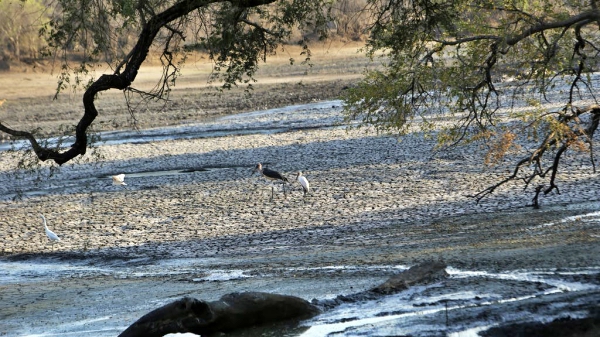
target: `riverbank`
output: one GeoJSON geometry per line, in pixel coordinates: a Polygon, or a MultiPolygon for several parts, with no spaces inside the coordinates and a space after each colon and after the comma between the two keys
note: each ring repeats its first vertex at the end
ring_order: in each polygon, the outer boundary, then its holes
{"type": "MultiPolygon", "coordinates": [[[[393,137],[376,135],[363,129],[325,128],[270,134],[254,134],[203,139],[186,139],[138,144],[125,144],[97,147],[98,161],[64,165],[59,171],[48,168],[37,173],[4,171],[0,176],[4,196],[16,190],[15,196],[25,199],[3,202],[0,218],[7,231],[2,241],[3,254],[48,253],[47,239],[39,227],[39,214],[44,214],[53,230],[62,235],[63,240],[53,251],[88,252],[116,249],[121,256],[149,254],[145,246],[157,256],[176,255],[164,242],[197,244],[215,238],[257,236],[256,243],[260,247],[261,236],[270,233],[287,233],[299,241],[307,228],[318,228],[303,240],[323,233],[345,233],[346,240],[352,240],[352,232],[363,233],[383,227],[411,223],[431,226],[426,230],[458,230],[448,222],[455,216],[485,214],[493,219],[495,212],[513,211],[531,215],[537,214],[526,207],[530,202],[531,194],[521,192],[519,184],[507,185],[478,204],[470,196],[501,178],[505,172],[480,166],[475,146],[468,156],[464,150],[433,155],[434,142],[415,134],[403,138],[401,143],[393,137]],[[293,182],[296,171],[302,171],[312,184],[312,193],[304,199],[298,183],[289,184],[284,194],[280,184],[270,185],[251,170],[258,161],[283,173],[293,182]],[[112,186],[110,175],[125,173],[127,186],[112,186]],[[271,186],[275,188],[275,199],[270,202],[271,186]]],[[[541,201],[546,208],[559,207],[554,216],[577,214],[578,210],[567,211],[568,205],[598,201],[599,175],[579,170],[580,162],[574,159],[571,171],[567,166],[560,177],[562,193],[548,196],[541,201]],[[580,187],[585,180],[586,190],[580,187]]],[[[514,232],[510,235],[490,235],[478,226],[474,226],[470,245],[490,245],[528,246],[575,242],[595,242],[596,238],[570,223],[564,226],[565,233],[548,236],[531,234],[546,228],[514,232]]],[[[218,243],[189,249],[181,256],[211,256],[227,248],[218,243]]],[[[260,114],[243,120],[250,128],[273,116],[260,114]]],[[[340,106],[318,108],[326,118],[340,106]]],[[[309,120],[309,107],[296,113],[309,120]]],[[[502,224],[489,224],[489,231],[499,231],[502,224]]],[[[215,123],[228,124],[237,123],[229,118],[215,123]]],[[[234,242],[232,248],[248,247],[241,242],[234,242]]],[[[286,113],[287,119],[293,119],[293,113],[286,113]]]]}
{"type": "MultiPolygon", "coordinates": [[[[559,270],[577,274],[583,292],[598,287],[596,267],[600,266],[598,175],[580,169],[585,158],[575,158],[560,177],[562,193],[542,198],[542,210],[526,207],[531,197],[517,185],[506,185],[477,205],[470,196],[506,173],[481,166],[476,147],[433,155],[434,142],[415,133],[399,140],[364,130],[327,127],[284,132],[98,146],[98,161],[67,164],[59,170],[42,169],[42,180],[36,173],[11,171],[8,165],[2,167],[0,186],[20,188],[19,198],[0,202],[0,224],[3,229],[0,244],[7,268],[25,268],[1,286],[3,324],[18,335],[40,331],[27,323],[38,320],[47,326],[56,324],[55,334],[90,331],[112,337],[149,310],[183,295],[211,301],[229,292],[251,290],[297,295],[308,300],[361,291],[383,281],[396,269],[437,258],[472,275],[491,273],[500,279],[521,277],[522,271],[549,273],[559,270]],[[291,183],[285,191],[250,173],[258,160],[286,175],[291,181],[299,169],[310,180],[313,191],[305,198],[298,183],[291,183]],[[40,212],[63,241],[50,245],[41,225],[40,212]],[[127,186],[113,186],[110,175],[125,173],[127,186]],[[54,310],[58,315],[47,317],[47,310],[54,310]],[[273,185],[274,199],[270,200],[273,185]]],[[[275,125],[286,119],[312,121],[320,117],[332,125],[341,120],[340,107],[333,103],[286,110],[273,119],[274,112],[227,117],[212,123],[260,125],[270,118],[275,125]]],[[[541,281],[528,275],[516,283],[479,281],[481,293],[501,292],[503,300],[543,291],[538,297],[554,289],[536,286],[541,281]]],[[[456,331],[477,323],[478,312],[451,328],[456,331]]],[[[456,290],[473,301],[476,297],[468,283],[457,286],[456,290]]],[[[546,281],[549,286],[570,289],[570,281],[546,281]]],[[[556,317],[557,312],[541,310],[540,317],[556,317]]],[[[3,161],[11,155],[3,152],[3,161]]]]}

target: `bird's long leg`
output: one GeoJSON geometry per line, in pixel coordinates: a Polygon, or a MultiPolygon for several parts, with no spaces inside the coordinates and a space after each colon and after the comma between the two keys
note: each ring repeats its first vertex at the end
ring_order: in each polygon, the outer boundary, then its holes
{"type": "Polygon", "coordinates": [[[273,201],[274,195],[274,187],[272,184],[272,193],[270,201],[273,201]]]}

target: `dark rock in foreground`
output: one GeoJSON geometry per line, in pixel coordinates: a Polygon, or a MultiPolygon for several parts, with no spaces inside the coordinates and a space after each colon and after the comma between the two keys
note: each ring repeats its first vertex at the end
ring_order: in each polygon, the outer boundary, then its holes
{"type": "Polygon", "coordinates": [[[217,301],[207,302],[191,298],[183,298],[152,311],[141,318],[119,335],[119,337],[135,337],[139,336],[152,337],[163,336],[170,333],[183,333],[187,332],[202,335],[218,332],[225,332],[257,325],[295,319],[309,318],[319,313],[319,310],[308,302],[298,297],[258,292],[229,293],[217,301]]]}
{"type": "Polygon", "coordinates": [[[119,335],[119,337],[136,337],[140,336],[151,337],[163,336],[169,333],[182,333],[189,332],[201,335],[219,332],[226,332],[257,325],[270,324],[288,320],[309,318],[319,313],[318,307],[327,309],[345,302],[366,300],[404,290],[413,285],[433,282],[446,277],[445,264],[441,262],[427,262],[413,267],[391,278],[379,286],[367,291],[347,296],[340,295],[336,299],[321,301],[314,300],[312,304],[298,297],[258,292],[233,293],[223,296],[219,301],[207,302],[191,298],[183,298],[155,310],[145,315],[119,335]]]}

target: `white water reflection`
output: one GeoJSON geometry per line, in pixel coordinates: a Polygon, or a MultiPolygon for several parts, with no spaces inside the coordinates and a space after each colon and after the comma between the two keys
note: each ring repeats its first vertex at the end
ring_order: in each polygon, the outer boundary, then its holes
{"type": "Polygon", "coordinates": [[[570,222],[581,221],[585,221],[600,222],[600,211],[596,211],[598,212],[594,212],[577,215],[569,216],[559,220],[560,221],[546,223],[528,228],[530,230],[539,229],[541,228],[553,226],[557,224],[562,224],[570,222]]]}
{"type": "MultiPolygon", "coordinates": [[[[600,291],[600,285],[596,282],[590,283],[569,281],[572,275],[591,275],[591,279],[600,274],[600,268],[596,267],[565,270],[507,271],[498,273],[474,270],[462,270],[452,267],[448,267],[449,280],[465,281],[461,287],[449,286],[446,281],[425,286],[414,286],[400,293],[369,301],[343,304],[305,323],[309,328],[300,336],[305,337],[338,336],[358,336],[367,333],[374,336],[403,335],[424,336],[437,335],[444,330],[448,336],[457,337],[461,336],[470,337],[495,325],[485,319],[478,322],[477,312],[484,312],[486,307],[496,308],[508,305],[513,305],[532,300],[536,301],[555,294],[596,292],[600,291]],[[444,316],[461,314],[469,310],[476,311],[467,327],[455,322],[451,327],[443,325],[444,316]],[[518,281],[522,289],[513,296],[502,295],[512,293],[508,289],[515,285],[518,281]],[[503,287],[496,282],[488,284],[484,280],[496,280],[507,281],[503,287]],[[476,287],[469,286],[473,280],[479,280],[476,287]],[[547,287],[540,287],[541,283],[547,287]]],[[[552,304],[548,310],[526,315],[530,320],[547,321],[564,316],[565,312],[561,308],[573,304],[550,300],[552,304]]],[[[525,314],[514,310],[498,311],[503,323],[520,320],[525,314]]],[[[577,313],[566,311],[570,317],[585,316],[577,313]]]]}
{"type": "Polygon", "coordinates": [[[449,337],[480,337],[479,332],[482,332],[487,330],[497,325],[483,325],[485,326],[480,326],[472,328],[467,329],[462,331],[450,333],[446,336],[449,337]]]}
{"type": "Polygon", "coordinates": [[[248,278],[252,276],[246,275],[245,271],[241,270],[211,270],[210,274],[206,275],[207,276],[197,278],[193,278],[192,281],[196,282],[213,281],[225,281],[241,279],[248,278]]]}
{"type": "Polygon", "coordinates": [[[87,262],[69,262],[46,260],[36,260],[24,262],[19,261],[15,262],[0,261],[0,286],[21,283],[57,280],[64,278],[79,278],[101,276],[111,276],[118,279],[175,276],[188,276],[193,282],[208,281],[225,281],[250,277],[245,270],[223,270],[207,268],[206,260],[200,261],[193,259],[177,259],[165,260],[150,264],[147,259],[137,259],[135,260],[105,263],[99,267],[92,265],[101,263],[87,262]],[[193,274],[197,276],[192,278],[193,274]]]}
{"type": "Polygon", "coordinates": [[[54,332],[56,333],[51,332],[36,334],[29,334],[19,335],[19,337],[43,337],[66,336],[103,336],[110,332],[112,336],[113,335],[122,330],[116,330],[112,328],[107,329],[85,330],[80,331],[70,332],[54,332]]]}
{"type": "Polygon", "coordinates": [[[285,268],[286,270],[291,271],[296,271],[300,272],[305,271],[322,271],[326,272],[353,271],[365,270],[382,271],[387,271],[400,272],[406,270],[410,268],[410,266],[404,265],[387,266],[385,265],[361,266],[355,265],[334,265],[330,266],[308,267],[297,267],[285,268]]]}
{"type": "MultiPolygon", "coordinates": [[[[573,275],[574,272],[571,272],[562,274],[554,272],[544,271],[535,272],[535,271],[530,272],[522,271],[510,271],[502,273],[494,273],[483,271],[464,271],[450,267],[445,270],[452,277],[458,278],[479,277],[503,280],[520,281],[532,283],[545,283],[561,291],[584,291],[597,288],[597,286],[593,285],[567,281],[544,277],[542,275],[548,276],[553,275],[573,275]]],[[[581,269],[576,273],[595,274],[600,273],[600,268],[595,267],[591,268],[581,269]]]]}
{"type": "MultiPolygon", "coordinates": [[[[431,332],[447,331],[448,336],[472,336],[494,325],[494,321],[476,318],[479,312],[526,301],[542,299],[553,294],[599,292],[600,286],[596,281],[600,272],[600,267],[564,269],[512,270],[493,272],[478,270],[465,270],[454,267],[447,267],[448,279],[423,286],[413,286],[399,293],[375,299],[342,304],[302,324],[308,328],[300,336],[307,337],[368,335],[373,336],[396,335],[430,336],[439,334],[431,332]],[[450,328],[444,324],[444,316],[462,314],[473,310],[472,318],[464,323],[454,323],[450,328]],[[582,281],[573,281],[573,277],[579,277],[582,281]],[[518,290],[510,289],[519,284],[518,290]]],[[[333,271],[361,272],[390,271],[394,273],[407,269],[404,265],[388,266],[383,265],[369,266],[345,265],[336,266],[281,268],[273,272],[260,272],[256,270],[217,268],[223,261],[219,259],[177,259],[157,261],[138,260],[106,262],[101,266],[55,261],[17,262],[0,262],[0,269],[7,272],[0,274],[0,285],[55,279],[78,277],[84,279],[95,274],[130,278],[172,276],[201,284],[232,281],[245,282],[252,280],[269,283],[277,274],[283,271],[300,275],[302,271],[322,273],[327,276],[333,271]]],[[[113,336],[127,328],[113,316],[102,315],[63,323],[44,333],[38,331],[18,336],[67,336],[80,335],[113,336]]],[[[551,300],[553,310],[537,312],[528,319],[543,321],[559,317],[574,303],[551,300]]],[[[524,317],[521,311],[500,309],[498,314],[504,323],[514,321],[524,317]]],[[[178,294],[168,296],[139,309],[145,312],[182,296],[178,294]]],[[[586,316],[569,309],[568,314],[586,316]]]]}
{"type": "MultiPolygon", "coordinates": [[[[153,262],[145,258],[120,261],[100,262],[89,261],[75,262],[42,259],[36,260],[10,262],[6,261],[0,261],[0,285],[5,285],[28,282],[35,282],[65,278],[78,278],[100,276],[110,276],[120,279],[154,277],[180,276],[194,282],[213,281],[226,281],[254,277],[253,275],[271,276],[269,272],[253,270],[225,269],[214,268],[224,262],[220,259],[168,259],[153,262]]],[[[306,267],[281,268],[281,270],[291,273],[310,271],[326,273],[339,272],[357,273],[367,271],[373,271],[397,273],[406,270],[408,266],[399,265],[394,266],[377,265],[373,266],[342,265],[338,266],[306,267]]]]}

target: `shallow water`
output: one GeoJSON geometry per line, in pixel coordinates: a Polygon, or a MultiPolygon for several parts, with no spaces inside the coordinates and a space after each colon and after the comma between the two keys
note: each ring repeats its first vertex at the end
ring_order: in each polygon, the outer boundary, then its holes
{"type": "Polygon", "coordinates": [[[522,319],[514,310],[520,306],[526,307],[530,300],[542,301],[547,300],[552,305],[526,318],[541,321],[548,321],[561,317],[577,317],[578,313],[568,312],[562,308],[573,305],[572,299],[581,294],[594,293],[595,298],[600,299],[600,286],[598,279],[600,268],[588,268],[573,270],[506,271],[501,273],[491,273],[483,271],[463,270],[447,267],[450,280],[425,286],[416,286],[398,294],[367,302],[344,305],[304,323],[310,328],[300,336],[377,336],[400,335],[423,336],[462,336],[485,330],[493,325],[490,320],[478,318],[486,311],[496,311],[500,313],[497,323],[505,323],[522,319]],[[573,275],[589,275],[588,280],[581,282],[573,281],[573,275]],[[557,301],[554,294],[571,295],[557,301]]]}
{"type": "MultiPolygon", "coordinates": [[[[390,276],[410,267],[406,265],[362,264],[301,265],[302,261],[291,267],[272,257],[285,248],[275,247],[272,254],[254,257],[258,262],[249,262],[247,258],[171,258],[107,259],[97,258],[76,260],[44,258],[13,260],[0,259],[0,331],[9,336],[115,336],[147,312],[181,297],[190,296],[209,301],[234,291],[265,291],[299,296],[309,300],[314,298],[321,300],[363,291],[383,282],[390,276]]],[[[265,329],[253,335],[292,336],[378,336],[402,335],[425,336],[471,336],[492,326],[531,319],[547,321],[560,317],[582,317],[591,303],[600,303],[600,266],[517,269],[513,270],[467,269],[451,265],[447,268],[448,280],[425,286],[415,286],[404,292],[374,300],[343,304],[312,319],[300,323],[300,327],[291,330],[265,329]]],[[[338,102],[320,103],[224,117],[231,126],[224,131],[222,119],[178,128],[107,134],[102,137],[109,143],[149,142],[161,139],[218,136],[240,132],[277,132],[296,128],[335,127],[341,118],[338,102]]],[[[591,236],[600,234],[600,211],[583,212],[591,205],[586,205],[580,214],[541,222],[530,221],[524,235],[535,236],[558,225],[575,221],[585,222],[591,236]]],[[[26,190],[24,194],[30,196],[47,194],[58,188],[68,192],[70,186],[88,186],[87,180],[110,179],[105,176],[75,178],[58,187],[39,190],[26,190]]],[[[174,170],[128,172],[128,178],[179,175],[194,172],[182,168],[174,170]]],[[[262,240],[261,245],[268,247],[270,242],[262,240]]],[[[211,171],[227,168],[202,168],[211,171]]],[[[577,210],[579,205],[572,205],[570,210],[577,210]]]]}
{"type": "MultiPolygon", "coordinates": [[[[41,259],[22,261],[0,261],[0,288],[21,286],[24,290],[42,284],[55,284],[58,289],[63,282],[87,283],[93,280],[105,280],[105,288],[92,281],[90,287],[101,298],[118,294],[123,297],[117,303],[138,303],[129,307],[121,305],[111,309],[100,305],[98,312],[88,313],[79,319],[69,319],[52,326],[32,326],[27,322],[20,322],[17,315],[0,315],[0,325],[10,329],[8,336],[82,336],[88,334],[99,336],[114,336],[148,311],[185,295],[210,300],[206,294],[217,290],[221,295],[230,291],[253,290],[292,293],[301,289],[312,289],[296,295],[306,298],[328,299],[340,294],[340,288],[331,285],[341,278],[354,281],[356,291],[377,284],[377,279],[403,271],[410,266],[388,266],[334,265],[319,267],[280,267],[241,269],[223,267],[228,259],[175,259],[155,260],[145,258],[139,259],[106,261],[96,260],[68,261],[41,259]],[[141,305],[130,297],[140,287],[152,294],[152,300],[141,305]],[[294,282],[288,280],[293,274],[294,282]],[[279,282],[290,283],[282,286],[279,282]]],[[[592,301],[600,301],[600,266],[585,268],[543,268],[532,270],[507,270],[499,272],[480,270],[465,270],[449,266],[445,269],[449,276],[447,280],[423,286],[414,286],[400,293],[362,302],[345,303],[314,318],[300,323],[300,328],[285,331],[282,335],[307,337],[330,336],[381,336],[400,335],[423,336],[475,336],[478,332],[501,323],[520,322],[523,318],[545,321],[568,316],[573,318],[585,316],[585,310],[578,308],[592,301]]],[[[68,305],[63,307],[54,299],[49,314],[72,316],[68,305]]],[[[75,308],[85,305],[73,299],[75,308]]],[[[277,335],[277,330],[262,335],[277,335]]],[[[593,219],[600,225],[600,215],[593,219]]],[[[345,294],[351,293],[346,283],[345,294]]]]}

